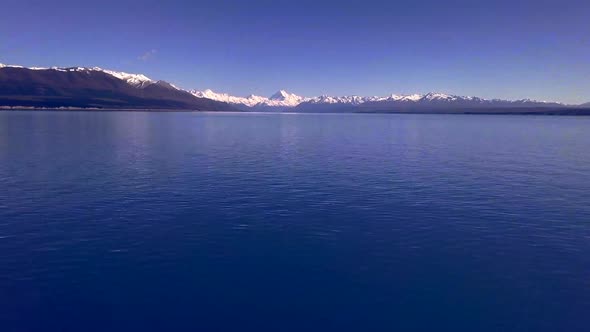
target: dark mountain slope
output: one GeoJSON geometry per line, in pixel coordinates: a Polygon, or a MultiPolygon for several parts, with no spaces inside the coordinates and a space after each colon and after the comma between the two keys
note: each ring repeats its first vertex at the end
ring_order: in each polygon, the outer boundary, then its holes
{"type": "Polygon", "coordinates": [[[196,97],[187,92],[175,88],[171,85],[163,81],[149,82],[139,85],[133,85],[104,71],[97,69],[80,68],[46,69],[41,70],[15,67],[1,67],[0,72],[0,106],[57,107],[131,108],[179,109],[186,110],[217,111],[235,110],[234,108],[224,103],[196,97]]]}

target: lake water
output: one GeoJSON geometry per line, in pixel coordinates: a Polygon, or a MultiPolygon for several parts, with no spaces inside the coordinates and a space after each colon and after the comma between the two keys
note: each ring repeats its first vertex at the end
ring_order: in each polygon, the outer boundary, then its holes
{"type": "Polygon", "coordinates": [[[133,112],[0,112],[0,330],[4,332],[53,331],[564,331],[590,330],[590,117],[430,115],[141,113],[133,112]]]}

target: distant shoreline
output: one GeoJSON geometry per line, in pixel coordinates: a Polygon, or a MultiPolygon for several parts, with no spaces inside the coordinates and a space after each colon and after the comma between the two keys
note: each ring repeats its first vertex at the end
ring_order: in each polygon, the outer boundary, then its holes
{"type": "Polygon", "coordinates": [[[262,111],[217,111],[188,109],[136,108],[97,108],[59,107],[55,108],[21,107],[4,107],[0,106],[0,111],[8,112],[13,111],[57,112],[66,112],[70,111],[81,112],[148,112],[169,113],[178,112],[187,113],[191,112],[198,113],[241,113],[272,114],[433,114],[456,115],[533,115],[556,116],[590,116],[590,108],[551,109],[536,110],[518,109],[475,110],[448,110],[426,111],[342,111],[337,110],[326,112],[274,112],[270,111],[266,112],[262,111]]]}
{"type": "MultiPolygon", "coordinates": [[[[65,111],[74,111],[97,112],[210,112],[208,111],[195,110],[187,109],[167,109],[133,108],[89,108],[67,107],[48,108],[30,107],[0,107],[0,111],[32,111],[41,112],[48,111],[46,112],[65,111]]],[[[218,111],[221,112],[227,112],[225,111],[218,111]]],[[[233,112],[239,112],[238,110],[233,112]]]]}

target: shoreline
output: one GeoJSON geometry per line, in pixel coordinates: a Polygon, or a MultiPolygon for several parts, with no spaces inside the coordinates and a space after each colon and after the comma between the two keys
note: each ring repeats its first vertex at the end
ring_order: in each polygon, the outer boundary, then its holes
{"type": "Polygon", "coordinates": [[[133,108],[90,108],[66,107],[50,108],[22,107],[5,107],[0,106],[0,112],[18,112],[23,111],[46,112],[144,112],[167,113],[236,113],[245,114],[249,113],[258,114],[427,114],[434,115],[438,114],[443,115],[527,115],[550,116],[590,116],[590,108],[553,109],[541,110],[484,110],[480,111],[476,110],[436,111],[345,111],[313,112],[301,112],[291,111],[287,112],[261,111],[205,111],[194,109],[187,109],[133,108]]]}

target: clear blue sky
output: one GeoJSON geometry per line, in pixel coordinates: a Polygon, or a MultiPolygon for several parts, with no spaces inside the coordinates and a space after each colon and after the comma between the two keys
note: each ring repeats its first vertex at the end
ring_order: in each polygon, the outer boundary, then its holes
{"type": "Polygon", "coordinates": [[[4,0],[1,7],[0,34],[0,62],[30,66],[95,66],[145,74],[153,78],[167,80],[185,88],[210,89],[240,95],[252,93],[269,95],[281,88],[302,95],[378,95],[435,91],[455,94],[514,99],[529,98],[577,103],[590,101],[590,0],[572,0],[552,1],[537,0],[387,1],[294,1],[224,1],[125,1],[83,1],[61,0],[50,1],[4,0]]]}

